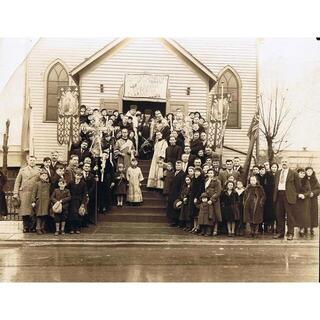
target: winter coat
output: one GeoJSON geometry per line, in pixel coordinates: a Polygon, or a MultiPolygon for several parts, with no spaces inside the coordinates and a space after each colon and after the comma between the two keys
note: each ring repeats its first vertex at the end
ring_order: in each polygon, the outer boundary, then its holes
{"type": "Polygon", "coordinates": [[[170,192],[170,187],[174,176],[174,172],[173,170],[169,171],[170,170],[165,170],[164,175],[164,180],[163,195],[168,195],[170,192]]]}
{"type": "MultiPolygon", "coordinates": [[[[286,191],[285,189],[286,198],[289,204],[295,204],[297,200],[297,191],[298,189],[299,191],[301,182],[299,178],[297,173],[290,169],[288,169],[288,173],[286,181],[286,191]]],[[[282,170],[280,170],[276,172],[275,177],[275,184],[273,197],[273,201],[276,202],[278,193],[278,188],[280,177],[282,170]]]]}
{"type": "Polygon", "coordinates": [[[82,205],[86,206],[87,204],[88,197],[87,188],[86,184],[83,179],[77,184],[74,182],[70,183],[69,189],[70,191],[71,196],[71,200],[69,208],[70,215],[73,219],[77,219],[79,213],[79,209],[81,205],[82,205]]]}
{"type": "Polygon", "coordinates": [[[198,205],[197,206],[199,210],[198,221],[199,226],[200,225],[212,225],[212,222],[210,214],[213,211],[209,208],[212,207],[207,203],[202,202],[198,205]]]}
{"type": "Polygon", "coordinates": [[[127,189],[127,183],[126,176],[125,172],[119,173],[121,172],[116,172],[114,178],[115,187],[114,188],[114,194],[117,195],[126,195],[127,189]]]}
{"type": "Polygon", "coordinates": [[[182,207],[181,207],[179,220],[182,221],[190,221],[190,201],[191,185],[188,185],[185,183],[182,188],[180,196],[180,198],[182,202],[182,207]],[[183,199],[187,198],[186,199],[186,200],[183,199]]]}
{"type": "Polygon", "coordinates": [[[266,174],[262,176],[260,174],[260,184],[263,188],[265,193],[266,199],[264,206],[263,222],[270,224],[273,224],[276,218],[275,212],[275,208],[273,200],[273,196],[275,183],[275,179],[272,173],[270,172],[266,172],[266,174]]]}
{"type": "Polygon", "coordinates": [[[32,215],[31,199],[32,191],[35,184],[39,179],[39,168],[35,167],[31,168],[29,165],[25,167],[20,169],[15,181],[14,188],[14,194],[16,194],[20,197],[21,204],[18,210],[20,216],[28,215],[32,215]]]}
{"type": "Polygon", "coordinates": [[[181,156],[183,152],[182,148],[180,146],[176,145],[174,146],[170,145],[166,148],[165,155],[165,163],[171,162],[173,165],[174,167],[176,161],[181,159],[181,156]]]}
{"type": "Polygon", "coordinates": [[[69,190],[67,189],[62,190],[58,189],[55,189],[52,194],[51,197],[51,199],[52,205],[56,203],[58,201],[62,200],[62,205],[63,211],[68,211],[70,200],[71,202],[71,194],[69,190]]]}
{"type": "Polygon", "coordinates": [[[320,193],[320,185],[317,179],[314,174],[309,178],[308,179],[310,182],[311,191],[314,195],[310,199],[310,208],[311,224],[311,228],[316,228],[318,225],[318,197],[320,193]]]}
{"type": "Polygon", "coordinates": [[[264,205],[266,197],[265,198],[265,193],[262,186],[258,185],[254,186],[250,184],[249,184],[245,190],[244,193],[243,199],[244,203],[243,202],[244,208],[244,222],[247,223],[259,224],[263,222],[263,213],[264,205]]]}
{"type": "Polygon", "coordinates": [[[238,205],[239,199],[238,194],[234,191],[230,192],[232,193],[230,195],[226,190],[221,193],[220,197],[221,211],[223,220],[227,222],[234,222],[240,219],[239,211],[239,203],[238,205]]]}
{"type": "Polygon", "coordinates": [[[307,178],[303,178],[302,180],[301,178],[301,186],[299,190],[298,189],[298,194],[302,194],[306,197],[303,199],[298,198],[296,204],[294,207],[294,218],[296,224],[294,225],[297,227],[305,228],[309,228],[311,225],[311,213],[310,215],[311,200],[310,198],[311,188],[309,180],[307,178]]]}
{"type": "Polygon", "coordinates": [[[222,217],[220,204],[221,184],[220,180],[218,178],[214,177],[210,182],[208,185],[208,180],[206,180],[205,185],[205,191],[209,196],[209,200],[213,201],[211,206],[210,204],[210,214],[212,217],[213,222],[218,222],[222,221],[222,217]]]}
{"type": "Polygon", "coordinates": [[[199,204],[200,202],[200,198],[201,194],[205,192],[205,179],[204,175],[201,174],[200,176],[196,178],[196,177],[193,178],[191,186],[190,199],[190,217],[193,218],[197,217],[198,215],[199,210],[195,204],[194,205],[194,200],[197,199],[197,203],[199,204]]]}
{"type": "Polygon", "coordinates": [[[36,183],[33,187],[31,198],[31,203],[36,203],[35,210],[34,208],[36,216],[43,216],[48,215],[49,211],[50,199],[50,183],[41,180],[37,182],[36,183]]]}

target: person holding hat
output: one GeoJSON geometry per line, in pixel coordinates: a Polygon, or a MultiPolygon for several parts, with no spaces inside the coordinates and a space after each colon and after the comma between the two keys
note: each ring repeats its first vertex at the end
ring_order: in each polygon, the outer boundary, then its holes
{"type": "Polygon", "coordinates": [[[33,231],[34,227],[34,222],[30,215],[32,214],[31,199],[32,191],[35,184],[39,179],[39,169],[36,165],[36,157],[32,156],[28,156],[27,161],[28,165],[25,167],[20,169],[15,181],[13,194],[13,198],[20,199],[20,205],[18,211],[20,218],[22,215],[23,225],[23,233],[33,231]]]}
{"type": "Polygon", "coordinates": [[[40,174],[40,181],[36,182],[33,188],[31,196],[31,207],[34,209],[36,217],[36,232],[40,235],[45,233],[45,226],[46,218],[49,214],[50,194],[50,186],[48,173],[46,169],[41,169],[40,174]]]}

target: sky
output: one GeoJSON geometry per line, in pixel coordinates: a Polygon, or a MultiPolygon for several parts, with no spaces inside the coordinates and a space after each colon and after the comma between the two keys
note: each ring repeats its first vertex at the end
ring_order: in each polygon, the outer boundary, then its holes
{"type": "MultiPolygon", "coordinates": [[[[259,80],[260,92],[266,101],[275,95],[275,88],[279,88],[279,95],[285,94],[287,105],[290,110],[290,117],[295,117],[295,120],[287,136],[288,148],[298,150],[306,147],[310,150],[320,150],[320,41],[316,41],[315,38],[264,38],[260,40],[259,53],[259,80]]],[[[2,38],[0,41],[0,94],[5,85],[16,68],[21,64],[25,57],[37,40],[37,38],[2,38]]],[[[3,132],[5,119],[2,119],[0,114],[0,132],[3,132]]]]}

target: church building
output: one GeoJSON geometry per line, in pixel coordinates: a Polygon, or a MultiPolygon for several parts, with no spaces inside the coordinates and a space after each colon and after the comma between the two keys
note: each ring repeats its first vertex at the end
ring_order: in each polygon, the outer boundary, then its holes
{"type": "Polygon", "coordinates": [[[223,151],[224,158],[238,156],[244,160],[248,148],[249,140],[247,134],[251,121],[257,107],[258,81],[258,47],[257,40],[253,38],[137,38],[104,39],[100,38],[40,38],[24,61],[23,102],[20,109],[23,113],[23,123],[21,129],[21,143],[19,147],[9,149],[9,166],[11,157],[15,157],[16,164],[25,151],[35,155],[39,162],[53,150],[58,150],[65,161],[67,154],[67,145],[60,146],[57,141],[57,112],[59,91],[62,86],[79,86],[79,104],[98,108],[117,109],[121,112],[126,112],[131,104],[135,103],[142,112],[146,109],[161,110],[163,114],[181,109],[185,114],[199,110],[203,117],[207,117],[209,112],[209,93],[218,92],[223,82],[224,91],[232,96],[224,143],[225,147],[223,151]]]}

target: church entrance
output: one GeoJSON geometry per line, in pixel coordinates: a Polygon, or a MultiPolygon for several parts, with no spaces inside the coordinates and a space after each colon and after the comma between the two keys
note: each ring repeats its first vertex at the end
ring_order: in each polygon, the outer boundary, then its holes
{"type": "Polygon", "coordinates": [[[138,110],[143,114],[146,112],[144,111],[150,109],[153,117],[156,110],[162,111],[161,112],[164,117],[166,113],[166,103],[164,102],[144,101],[137,101],[127,100],[123,100],[123,112],[124,114],[128,112],[130,108],[131,105],[136,105],[138,110]]]}

